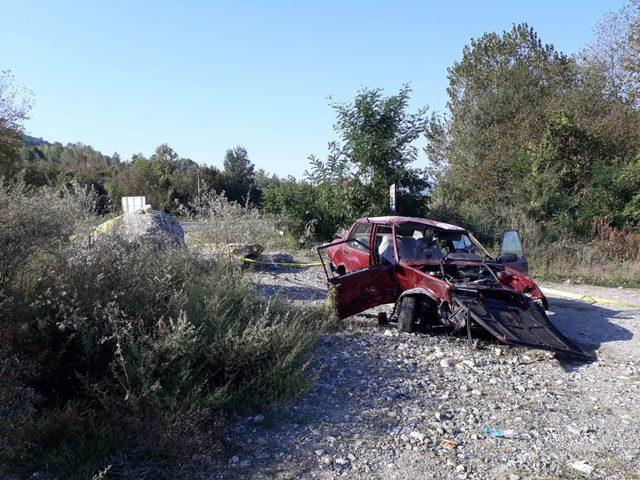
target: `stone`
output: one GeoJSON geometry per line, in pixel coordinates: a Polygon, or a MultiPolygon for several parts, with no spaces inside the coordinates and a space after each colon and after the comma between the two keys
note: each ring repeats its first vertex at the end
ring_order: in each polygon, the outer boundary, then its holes
{"type": "Polygon", "coordinates": [[[582,460],[580,460],[571,464],[570,466],[574,469],[583,473],[587,474],[587,475],[592,473],[594,469],[595,468],[582,460]]]}
{"type": "Polygon", "coordinates": [[[439,362],[439,363],[442,368],[450,368],[451,366],[451,365],[448,359],[444,358],[439,362]]]}
{"type": "Polygon", "coordinates": [[[171,215],[163,212],[150,210],[146,211],[139,211],[125,214],[105,222],[94,229],[93,234],[94,238],[98,238],[102,235],[112,235],[131,243],[178,246],[182,248],[186,247],[183,229],[179,222],[171,215]]]}

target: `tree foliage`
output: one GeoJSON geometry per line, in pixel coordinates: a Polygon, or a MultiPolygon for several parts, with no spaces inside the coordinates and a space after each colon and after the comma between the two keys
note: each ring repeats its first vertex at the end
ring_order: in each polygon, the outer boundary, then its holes
{"type": "Polygon", "coordinates": [[[23,132],[23,123],[28,117],[28,113],[31,107],[30,98],[28,92],[15,87],[14,78],[10,71],[0,71],[0,176],[10,172],[12,166],[11,161],[14,157],[21,144],[21,136],[23,132]]]}
{"type": "MultiPolygon", "coordinates": [[[[640,106],[633,101],[634,82],[632,77],[620,74],[629,65],[620,59],[616,68],[604,68],[602,61],[606,49],[601,46],[590,55],[569,57],[542,41],[530,26],[521,24],[502,34],[488,33],[464,47],[462,58],[449,69],[448,115],[433,115],[426,130],[429,173],[437,183],[435,194],[436,211],[466,219],[466,223],[485,231],[480,233],[495,235],[517,217],[536,221],[547,235],[557,238],[573,234],[591,236],[594,219],[602,217],[618,228],[631,228],[637,224],[637,202],[632,173],[640,147],[640,106]],[[489,232],[483,219],[497,217],[489,232]]],[[[635,37],[626,34],[618,36],[630,44],[635,37]]],[[[605,27],[602,22],[598,28],[601,33],[605,27]]]]}

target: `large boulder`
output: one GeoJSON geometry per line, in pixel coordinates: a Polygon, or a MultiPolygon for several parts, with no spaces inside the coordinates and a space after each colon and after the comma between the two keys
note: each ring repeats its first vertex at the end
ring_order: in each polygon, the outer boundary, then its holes
{"type": "Polygon", "coordinates": [[[157,211],[150,210],[131,212],[110,220],[100,225],[93,230],[95,235],[105,234],[115,235],[125,240],[133,243],[137,243],[161,245],[169,245],[181,247],[186,247],[183,229],[179,222],[172,216],[166,213],[157,211]]]}

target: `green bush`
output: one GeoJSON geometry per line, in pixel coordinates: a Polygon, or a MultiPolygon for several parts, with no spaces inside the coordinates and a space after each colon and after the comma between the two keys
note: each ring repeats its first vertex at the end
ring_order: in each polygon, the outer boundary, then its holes
{"type": "Polygon", "coordinates": [[[355,219],[355,215],[346,200],[346,184],[342,187],[325,185],[315,186],[303,181],[279,185],[268,189],[264,194],[264,212],[279,217],[286,232],[292,235],[300,244],[313,240],[330,240],[339,228],[347,226],[355,219]]]}
{"type": "MultiPolygon", "coordinates": [[[[257,295],[246,276],[183,251],[128,243],[109,235],[90,242],[83,238],[62,245],[62,233],[56,247],[44,256],[40,249],[30,250],[23,260],[43,266],[31,280],[12,287],[0,296],[0,332],[3,348],[0,352],[0,408],[6,420],[0,428],[0,474],[26,474],[38,470],[53,478],[88,478],[102,470],[104,478],[141,478],[135,472],[153,471],[154,479],[178,463],[189,464],[194,452],[213,451],[225,409],[243,407],[257,408],[291,398],[305,388],[309,380],[310,351],[319,332],[328,327],[333,318],[331,311],[298,309],[280,298],[266,300],[257,295]]],[[[23,209],[13,215],[31,214],[23,209]]]]}

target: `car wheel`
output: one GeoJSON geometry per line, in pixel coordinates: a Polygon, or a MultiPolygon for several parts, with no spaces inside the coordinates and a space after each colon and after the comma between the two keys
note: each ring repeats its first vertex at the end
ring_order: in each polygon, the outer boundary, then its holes
{"type": "Polygon", "coordinates": [[[414,322],[416,310],[416,301],[415,297],[407,296],[402,299],[400,311],[398,315],[398,329],[402,332],[410,333],[414,331],[414,322]]]}

